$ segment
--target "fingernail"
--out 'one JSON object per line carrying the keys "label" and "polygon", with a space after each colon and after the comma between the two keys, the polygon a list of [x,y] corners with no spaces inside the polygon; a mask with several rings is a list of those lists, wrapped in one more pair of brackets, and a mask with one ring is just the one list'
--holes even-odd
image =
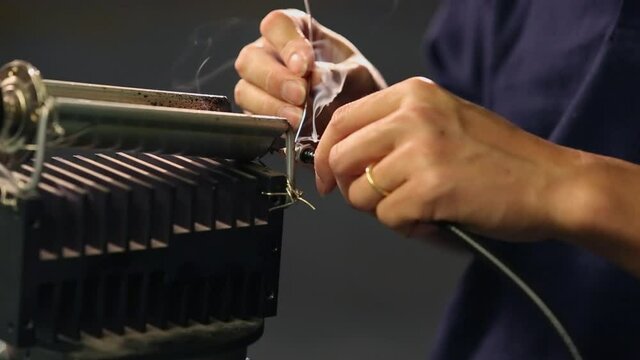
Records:
{"label": "fingernail", "polygon": [[292,80],[288,80],[283,84],[282,89],[282,96],[284,100],[295,105],[299,105],[303,103],[305,98],[306,93],[305,89],[301,83],[297,81]]}
{"label": "fingernail", "polygon": [[300,121],[301,116],[303,111],[299,108],[291,106],[286,106],[279,110],[278,115],[279,116],[287,119],[291,125],[295,127]]}
{"label": "fingernail", "polygon": [[307,70],[307,62],[303,56],[296,52],[291,55],[289,59],[289,67],[290,69],[294,74],[302,76],[306,74]]}

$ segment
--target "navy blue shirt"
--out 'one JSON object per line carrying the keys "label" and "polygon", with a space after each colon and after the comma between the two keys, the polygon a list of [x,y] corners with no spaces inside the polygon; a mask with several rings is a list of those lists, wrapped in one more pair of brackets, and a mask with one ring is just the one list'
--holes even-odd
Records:
{"label": "navy blue shirt", "polygon": [[[431,78],[454,93],[497,112],[527,131],[561,144],[634,162],[640,161],[640,0],[450,0],[443,4],[427,37],[426,46]],[[640,359],[640,281],[604,259],[585,250],[552,240],[538,243],[515,244],[487,240],[487,245],[502,258],[538,292],[570,332],[585,359]],[[440,331],[432,359],[569,359],[569,354],[554,331],[534,306],[509,282],[480,260],[474,260],[466,271]]]}

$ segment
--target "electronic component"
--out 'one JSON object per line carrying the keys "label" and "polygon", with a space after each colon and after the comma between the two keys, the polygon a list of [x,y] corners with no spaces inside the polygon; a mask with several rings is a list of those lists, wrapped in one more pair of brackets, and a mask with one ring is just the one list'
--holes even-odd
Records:
{"label": "electronic component", "polygon": [[0,245],[0,338],[9,344],[14,358],[47,359],[183,359],[196,358],[245,360],[247,346],[262,335],[264,318],[276,314],[283,214],[282,208],[299,195],[293,187],[293,165],[286,176],[252,161],[269,151],[285,136],[285,145],[292,146],[292,133],[283,119],[229,113],[229,101],[223,97],[43,80],[35,67],[17,60],[0,69],[1,109],[0,151],[3,162],[0,226],[4,233]]}

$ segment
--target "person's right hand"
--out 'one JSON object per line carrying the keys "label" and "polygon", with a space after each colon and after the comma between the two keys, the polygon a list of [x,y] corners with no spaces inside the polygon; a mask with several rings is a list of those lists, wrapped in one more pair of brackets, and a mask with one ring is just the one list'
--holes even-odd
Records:
{"label": "person's right hand", "polygon": [[[313,48],[307,37],[308,31],[308,15],[298,10],[274,10],[261,21],[260,30],[262,37],[242,49],[234,65],[241,78],[235,88],[235,102],[246,111],[255,114],[280,116],[287,119],[294,128],[298,126],[309,87],[308,81],[319,81],[314,74],[315,57]],[[322,132],[334,109],[344,104],[386,87],[384,80],[379,73],[347,39],[314,22],[312,32],[314,42],[318,41],[323,44],[322,49],[323,61],[329,61],[347,72],[345,86],[334,102],[325,109],[317,123]]]}

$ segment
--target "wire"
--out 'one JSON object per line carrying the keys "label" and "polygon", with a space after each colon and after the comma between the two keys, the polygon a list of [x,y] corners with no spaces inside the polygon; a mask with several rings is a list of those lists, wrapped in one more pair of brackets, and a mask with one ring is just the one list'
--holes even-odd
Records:
{"label": "wire", "polygon": [[[503,262],[469,235],[454,225],[444,223],[443,227],[447,229],[462,241],[477,254],[489,261],[495,268],[509,279],[534,303],[558,334],[571,356],[572,360],[582,360],[580,353],[572,338],[559,320],[547,305],[533,289]],[[310,4],[309,0],[304,0],[305,9],[308,16],[309,38],[313,45],[312,22],[312,18]],[[295,138],[296,144],[299,140],[300,131],[306,117],[307,109],[307,101],[303,110],[303,114]],[[315,154],[314,150],[310,150],[305,157],[307,159],[306,163],[313,163]],[[314,131],[315,133],[315,119],[314,119]],[[285,204],[285,207],[291,204]]]}
{"label": "wire", "polygon": [[36,140],[36,149],[34,155],[34,170],[29,181],[21,190],[27,194],[36,189],[39,181],[43,166],[46,151],[47,129],[50,113],[54,106],[54,101],[52,98],[48,98],[45,102],[41,109],[40,120],[39,118]]}
{"label": "wire", "polygon": [[304,0],[305,10],[308,16],[308,40],[313,44],[314,39],[313,36],[312,25],[313,27],[313,21],[311,9],[309,0]]}
{"label": "wire", "polygon": [[55,104],[53,98],[48,98],[42,106],[37,110],[40,112],[39,117],[35,145],[22,145],[23,149],[34,148],[34,169],[28,181],[26,182],[21,182],[17,180],[8,167],[0,162],[0,176],[2,174],[0,188],[0,203],[12,206],[16,205],[16,199],[31,195],[38,185],[43,167],[46,150],[47,131],[49,122],[50,114]]}
{"label": "wire", "polygon": [[539,309],[558,334],[569,352],[573,360],[582,360],[582,357],[572,338],[559,320],[551,310],[535,291],[528,286],[525,281],[521,279],[518,275],[486,248],[484,247],[476,240],[468,234],[454,225],[448,224],[442,225],[463,241],[475,252],[487,260],[500,272],[512,281]]}
{"label": "wire", "polygon": [[[308,18],[308,39],[313,48],[313,32],[312,28],[313,24],[313,21],[310,4],[309,0],[304,0],[304,4],[306,13]],[[298,127],[295,136],[295,141],[296,145],[299,141],[300,135],[304,125],[305,120],[307,116],[307,111],[309,103],[308,97],[305,102]],[[309,76],[307,87],[307,97],[311,96],[310,92],[312,87],[311,82],[312,76]],[[315,129],[315,120],[313,120],[313,125]]]}

